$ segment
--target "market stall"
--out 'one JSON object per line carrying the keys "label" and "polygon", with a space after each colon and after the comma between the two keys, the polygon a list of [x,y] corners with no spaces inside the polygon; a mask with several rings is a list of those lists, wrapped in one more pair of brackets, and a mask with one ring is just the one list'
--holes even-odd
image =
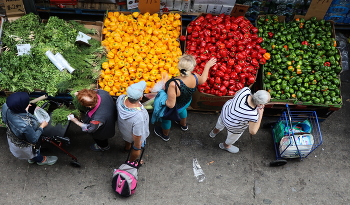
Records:
{"label": "market stall", "polygon": [[[200,74],[204,61],[215,56],[220,62],[211,71],[207,82],[199,87],[194,94],[191,109],[202,111],[220,111],[222,106],[240,87],[249,86],[254,90],[265,89],[272,94],[272,102],[265,107],[270,110],[265,115],[278,116],[287,102],[292,110],[316,110],[321,118],[326,118],[333,112],[341,108],[342,104],[339,75],[342,69],[341,54],[338,50],[334,32],[337,22],[324,20],[325,15],[334,4],[330,2],[321,5],[313,0],[306,11],[299,13],[295,10],[293,17],[280,15],[264,15],[253,19],[247,18],[252,5],[231,4],[226,7],[195,0],[185,12],[183,7],[171,7],[172,12],[163,12],[165,7],[161,2],[149,4],[141,0],[139,9],[135,8],[129,9],[119,2],[114,3],[115,9],[104,13],[101,21],[71,21],[52,16],[45,21],[37,15],[23,14],[16,16],[11,14],[12,23],[5,23],[2,38],[3,45],[2,62],[1,82],[0,87],[4,94],[19,91],[46,93],[52,97],[69,94],[81,88],[97,87],[107,91],[114,97],[124,94],[127,86],[144,79],[147,84],[146,93],[152,92],[152,88],[166,75],[170,77],[178,75],[177,65],[178,57],[186,52],[195,56],[197,60],[196,72]],[[61,54],[75,71],[64,69],[60,70],[48,56],[48,50],[54,55]],[[95,37],[86,44],[76,44],[77,31]],[[30,55],[19,55],[18,44],[30,44]],[[79,9],[81,2],[74,5],[65,5],[62,9]],[[92,24],[96,29],[83,29]],[[48,28],[55,28],[54,32]],[[56,29],[63,27],[63,31]]]}

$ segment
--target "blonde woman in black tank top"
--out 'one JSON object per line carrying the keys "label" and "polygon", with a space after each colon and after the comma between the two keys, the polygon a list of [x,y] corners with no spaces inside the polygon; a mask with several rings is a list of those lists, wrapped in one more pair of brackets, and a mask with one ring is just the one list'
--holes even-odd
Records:
{"label": "blonde woman in black tank top", "polygon": [[[216,64],[216,58],[212,58],[207,62],[201,75],[196,73],[192,73],[196,65],[196,59],[191,55],[185,54],[179,58],[178,68],[180,71],[180,76],[175,78],[170,79],[166,84],[165,89],[167,93],[168,97],[166,101],[166,106],[170,108],[177,107],[179,114],[181,120],[174,123],[178,123],[183,131],[188,130],[187,121],[187,108],[190,104],[192,99],[192,94],[195,90],[197,86],[202,84],[207,81],[209,70],[212,66]],[[169,134],[171,126],[171,120],[162,120],[161,127],[157,126],[154,127],[154,131],[156,135],[160,137],[165,141],[169,141]],[[178,81],[179,87],[178,87],[174,81]]]}

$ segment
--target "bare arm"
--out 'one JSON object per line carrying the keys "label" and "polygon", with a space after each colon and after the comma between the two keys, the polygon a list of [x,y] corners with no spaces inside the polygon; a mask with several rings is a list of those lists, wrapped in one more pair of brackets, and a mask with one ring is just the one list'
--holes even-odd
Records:
{"label": "bare arm", "polygon": [[[168,97],[166,101],[166,106],[170,108],[173,108],[175,105],[176,101],[176,97],[177,97],[175,89],[177,89],[179,88],[175,87],[175,82],[170,82],[167,92]],[[180,91],[178,90],[177,93],[180,94]]]}
{"label": "bare arm", "polygon": [[264,110],[264,106],[259,107],[261,108],[257,108],[257,109],[259,116],[258,121],[256,122],[249,122],[249,133],[253,135],[255,135],[259,129],[261,124],[262,119]]}
{"label": "bare arm", "polygon": [[80,122],[77,118],[74,118],[70,120],[80,127],[82,127],[84,123]]}
{"label": "bare arm", "polygon": [[133,146],[134,147],[139,150],[135,150],[134,148],[132,148],[131,153],[129,160],[131,161],[135,161],[140,155],[141,151],[141,136],[139,136],[133,135],[133,139],[134,143]]}
{"label": "bare arm", "polygon": [[204,81],[205,83],[208,77],[209,69],[214,65],[215,65],[217,60],[215,59],[217,58],[211,58],[206,64],[203,71],[202,75],[198,75],[197,73],[198,80],[198,84],[200,85],[204,83]]}

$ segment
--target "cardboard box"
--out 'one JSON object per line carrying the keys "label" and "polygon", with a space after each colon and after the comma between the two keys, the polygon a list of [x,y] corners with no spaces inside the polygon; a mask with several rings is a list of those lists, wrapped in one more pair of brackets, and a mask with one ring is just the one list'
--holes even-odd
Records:
{"label": "cardboard box", "polygon": [[246,5],[236,4],[236,6],[235,4],[231,13],[231,16],[235,16],[236,17],[241,16],[245,16],[245,13],[248,11],[249,7],[250,6]]}
{"label": "cardboard box", "polygon": [[23,2],[23,0],[4,0],[4,5],[5,7],[7,20],[11,22],[17,19],[26,14],[25,8]]}
{"label": "cardboard box", "polygon": [[193,7],[193,11],[196,12],[202,13],[206,13],[208,5],[206,4],[194,4]]}
{"label": "cardboard box", "polygon": [[231,15],[232,9],[233,11],[234,6],[227,5],[223,5],[221,9],[220,14],[223,13],[227,15]]}
{"label": "cardboard box", "polygon": [[103,22],[101,21],[86,21],[74,20],[78,22],[79,22],[84,25],[85,28],[91,29],[95,29],[97,32],[98,33],[94,35],[90,34],[86,34],[89,36],[92,38],[93,38],[99,41],[102,41],[102,36],[103,38],[102,34]]}
{"label": "cardboard box", "polygon": [[159,12],[160,6],[160,1],[153,1],[143,0],[139,0],[139,2],[138,7],[141,13],[144,13],[149,12],[150,14],[157,13]]}
{"label": "cardboard box", "polygon": [[175,10],[180,11],[181,9],[182,4],[182,0],[176,0],[174,1],[173,10]]}
{"label": "cardboard box", "polygon": [[318,21],[319,20],[323,19],[328,10],[330,5],[331,5],[332,1],[326,1],[312,0],[312,1],[307,12],[305,16],[299,15],[295,15],[294,18],[303,18],[307,20],[311,18],[312,17],[316,17]]}
{"label": "cardboard box", "polygon": [[193,94],[192,97],[191,107],[196,110],[213,111],[221,111],[222,107],[228,100],[233,98],[233,96],[217,96],[209,94],[199,92],[197,89]]}
{"label": "cardboard box", "polygon": [[229,5],[234,6],[236,2],[236,0],[194,0],[194,4],[210,4],[225,5]]}
{"label": "cardboard box", "polygon": [[166,8],[170,9],[168,10],[173,10],[174,8],[174,0],[167,0],[166,3]]}
{"label": "cardboard box", "polygon": [[185,12],[189,12],[190,10],[191,5],[191,1],[189,0],[183,0],[182,3],[181,7],[181,11]]}
{"label": "cardboard box", "polygon": [[133,9],[138,8],[138,0],[128,0],[127,3],[127,9],[129,10]]}
{"label": "cardboard box", "polygon": [[220,14],[222,6],[223,5],[213,4],[208,4],[207,11],[205,12],[217,15]]}

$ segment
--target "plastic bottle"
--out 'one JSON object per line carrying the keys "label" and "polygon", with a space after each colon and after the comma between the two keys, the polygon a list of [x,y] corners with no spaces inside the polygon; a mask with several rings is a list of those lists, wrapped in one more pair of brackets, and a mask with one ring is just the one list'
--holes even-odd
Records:
{"label": "plastic bottle", "polygon": [[196,158],[194,158],[193,161],[193,166],[194,176],[197,178],[198,182],[203,182],[205,179],[205,175],[203,171]]}

